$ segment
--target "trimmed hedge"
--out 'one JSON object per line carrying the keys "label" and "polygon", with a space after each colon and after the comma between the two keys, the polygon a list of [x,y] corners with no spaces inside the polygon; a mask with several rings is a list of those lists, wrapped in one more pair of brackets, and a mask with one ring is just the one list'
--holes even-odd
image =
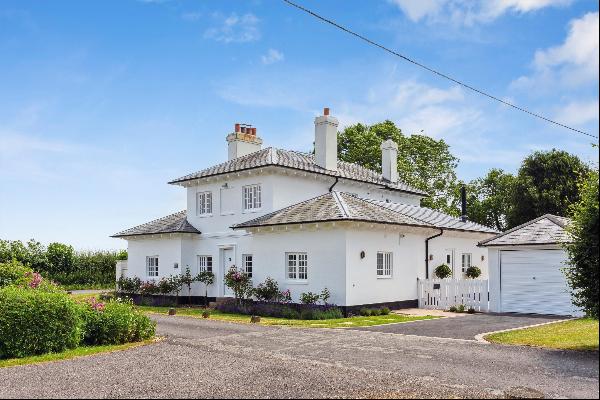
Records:
{"label": "trimmed hedge", "polygon": [[106,303],[97,303],[94,301],[81,305],[81,316],[83,320],[84,329],[83,343],[87,345],[107,345],[120,344],[145,340],[154,336],[155,332],[155,323],[142,313],[134,308],[132,302],[125,302],[118,300],[111,300]]}
{"label": "trimmed hedge", "polygon": [[290,304],[266,302],[255,302],[248,299],[240,304],[236,300],[231,299],[217,304],[215,308],[219,311],[227,313],[233,313],[266,317],[312,320],[319,320],[343,318],[343,313],[339,307],[332,305],[323,306],[317,305]]}
{"label": "trimmed hedge", "polygon": [[22,357],[53,352],[59,352],[77,347],[82,337],[82,321],[80,317],[80,308],[67,294],[60,292],[49,292],[12,286],[0,289],[0,358]]}

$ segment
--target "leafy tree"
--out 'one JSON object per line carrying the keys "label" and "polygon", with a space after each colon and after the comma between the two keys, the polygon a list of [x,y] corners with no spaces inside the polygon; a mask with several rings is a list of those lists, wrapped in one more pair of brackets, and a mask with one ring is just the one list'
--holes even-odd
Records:
{"label": "leafy tree", "polygon": [[381,154],[380,145],[384,140],[391,139],[398,144],[398,171],[400,180],[418,189],[425,191],[430,196],[422,200],[422,205],[444,211],[454,215],[458,214],[458,199],[455,195],[455,189],[457,179],[455,171],[458,159],[450,153],[448,145],[442,140],[436,140],[424,135],[417,135],[405,136],[393,122],[388,120],[372,125],[357,124],[346,127],[338,136],[338,156],[340,160],[356,163],[370,169],[381,171]]}
{"label": "leafy tree", "polygon": [[572,295],[573,303],[584,310],[588,316],[598,319],[599,288],[599,271],[599,176],[597,170],[590,173],[588,178],[581,185],[581,200],[572,207],[572,222],[568,229],[574,241],[566,245],[569,258],[569,267],[565,271]]}
{"label": "leafy tree", "polygon": [[513,187],[511,198],[512,205],[508,217],[508,228],[514,227],[547,213],[562,216],[567,216],[570,206],[578,202],[580,198],[578,182],[587,177],[590,172],[589,168],[576,156],[563,151],[554,150],[548,151],[539,151],[535,152],[524,160],[520,168]]}
{"label": "leafy tree", "polygon": [[213,273],[210,271],[201,271],[196,278],[196,280],[204,284],[205,286],[205,306],[209,305],[208,304],[208,286],[214,284],[215,277]]}
{"label": "leafy tree", "polygon": [[467,214],[469,220],[479,223],[483,225],[493,227],[500,231],[505,231],[508,225],[507,218],[510,212],[512,203],[511,195],[514,185],[515,178],[512,174],[506,173],[500,169],[491,169],[485,177],[476,179],[470,182],[467,186],[467,203],[468,201]]}
{"label": "leafy tree", "polygon": [[183,285],[183,283],[180,275],[173,275],[169,277],[172,287],[172,292],[174,292],[176,297],[176,305],[180,304],[179,303],[179,295],[182,289]]}
{"label": "leafy tree", "polygon": [[186,286],[188,290],[188,305],[191,305],[191,287],[194,282],[196,282],[196,277],[194,277],[191,273],[189,266],[186,266],[186,270],[184,274],[180,276],[180,280],[182,284]]}
{"label": "leafy tree", "polygon": [[50,274],[55,273],[67,273],[73,271],[74,251],[72,246],[55,242],[48,245],[46,256],[48,260],[48,266],[47,270]]}

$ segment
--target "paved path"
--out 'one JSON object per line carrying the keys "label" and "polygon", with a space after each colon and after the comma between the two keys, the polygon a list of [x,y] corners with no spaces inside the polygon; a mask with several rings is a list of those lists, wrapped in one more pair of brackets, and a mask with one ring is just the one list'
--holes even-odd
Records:
{"label": "paved path", "polygon": [[550,316],[503,315],[479,314],[475,314],[452,318],[446,318],[431,320],[418,321],[409,323],[384,325],[373,327],[355,328],[359,330],[422,336],[474,340],[476,335],[483,333],[515,328],[549,322],[564,319],[566,317]]}
{"label": "paved path", "polygon": [[488,345],[470,341],[409,336],[352,330],[304,329],[235,324],[180,317],[156,316],[159,334],[169,336],[163,342],[130,350],[59,362],[0,369],[0,398],[59,397],[172,397],[257,397],[288,398],[331,397],[412,398],[503,397],[506,391],[518,386],[539,390],[549,397],[598,398],[598,353],[561,352],[529,348]]}

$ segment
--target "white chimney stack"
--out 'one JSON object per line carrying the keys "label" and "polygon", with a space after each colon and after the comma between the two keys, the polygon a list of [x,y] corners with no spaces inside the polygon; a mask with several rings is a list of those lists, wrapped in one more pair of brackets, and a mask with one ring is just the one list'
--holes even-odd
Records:
{"label": "white chimney stack", "polygon": [[324,108],[324,115],[320,116],[315,119],[315,160],[317,165],[327,170],[333,171],[337,171],[337,128],[339,123],[337,119],[329,115],[329,108]]}
{"label": "white chimney stack", "polygon": [[234,128],[234,132],[225,137],[228,143],[228,159],[230,160],[244,156],[252,153],[261,150],[262,141],[263,140],[256,136],[256,128],[249,125],[236,123]]}
{"label": "white chimney stack", "polygon": [[393,183],[397,183],[398,181],[397,159],[398,149],[398,145],[393,140],[389,139],[381,143],[380,147],[382,152],[382,174],[384,179]]}

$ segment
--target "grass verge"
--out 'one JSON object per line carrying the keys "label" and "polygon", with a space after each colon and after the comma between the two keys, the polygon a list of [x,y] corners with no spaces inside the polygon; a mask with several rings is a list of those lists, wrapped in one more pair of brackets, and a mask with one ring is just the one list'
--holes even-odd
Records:
{"label": "grass verge", "polygon": [[577,319],[535,327],[498,333],[486,336],[485,340],[495,343],[515,345],[522,345],[567,350],[580,350],[589,351],[598,350],[599,346],[599,324],[598,320],[586,319]]}
{"label": "grass verge", "polygon": [[[273,326],[287,326],[309,328],[343,328],[364,327],[396,323],[413,322],[411,321],[434,319],[439,317],[429,316],[421,316],[417,317],[392,314],[386,315],[366,317],[359,316],[348,318],[321,320],[303,320],[265,317],[261,317],[261,324]],[[250,316],[241,314],[230,314],[212,310],[211,312],[210,319],[229,322],[240,323],[250,323]],[[202,318],[203,309],[197,308],[177,308],[177,315],[198,318]],[[169,308],[163,307],[158,307],[140,306],[137,308],[149,313],[166,314]]]}
{"label": "grass verge", "polygon": [[20,358],[0,359],[0,368],[10,367],[22,365],[33,364],[56,361],[88,356],[96,354],[125,350],[153,343],[158,340],[155,338],[139,342],[129,343],[118,345],[88,346],[77,347],[77,348],[59,353],[50,353],[42,355]]}

